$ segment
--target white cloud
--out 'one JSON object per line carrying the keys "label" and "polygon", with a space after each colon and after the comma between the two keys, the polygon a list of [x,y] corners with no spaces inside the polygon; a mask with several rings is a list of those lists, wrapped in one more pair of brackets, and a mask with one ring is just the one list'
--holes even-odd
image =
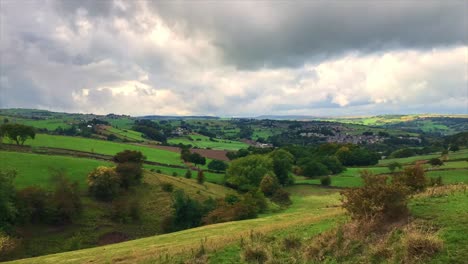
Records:
{"label": "white cloud", "polygon": [[[4,11],[0,11],[2,26],[0,41],[1,60],[0,85],[0,107],[44,107],[57,110],[102,113],[124,113],[136,115],[151,114],[202,114],[247,116],[270,114],[346,115],[437,111],[442,112],[467,113],[467,75],[468,47],[463,44],[429,49],[409,49],[387,50],[376,53],[350,52],[318,61],[305,58],[303,64],[278,66],[274,68],[239,68],[226,62],[218,35],[210,31],[186,30],[190,25],[183,21],[177,23],[169,22],[147,7],[148,2],[139,2],[132,16],[122,16],[118,12],[105,18],[90,16],[85,9],[80,9],[67,17],[57,14],[51,6],[26,6],[26,10],[19,10],[16,5],[7,5]],[[269,23],[269,15],[263,12],[255,27],[273,31],[279,22]],[[114,2],[114,8],[120,12],[128,10],[127,2]],[[31,12],[32,16],[17,16],[24,11]]]}

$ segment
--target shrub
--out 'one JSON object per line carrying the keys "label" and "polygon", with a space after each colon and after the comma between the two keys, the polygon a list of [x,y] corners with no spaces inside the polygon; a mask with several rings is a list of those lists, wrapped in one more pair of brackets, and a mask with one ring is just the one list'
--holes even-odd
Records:
{"label": "shrub", "polygon": [[268,259],[268,255],[266,250],[263,247],[259,246],[246,246],[243,251],[242,254],[242,258],[245,262],[250,263],[256,263],[261,264],[266,263]]}
{"label": "shrub", "polygon": [[139,151],[125,150],[123,151],[118,153],[113,157],[113,161],[117,163],[124,163],[128,162],[137,163],[141,163],[145,160],[145,156]]}
{"label": "shrub", "polygon": [[199,184],[203,184],[205,180],[205,178],[202,170],[199,170],[197,176],[197,181]]}
{"label": "shrub", "polygon": [[225,171],[227,168],[228,167],[226,163],[220,160],[212,160],[208,165],[208,169],[213,170],[218,172],[223,171]]}
{"label": "shrub", "polygon": [[173,176],[175,177],[178,176],[177,172],[173,172],[172,175]]}
{"label": "shrub", "polygon": [[168,183],[162,183],[161,186],[162,190],[166,192],[172,192],[174,188],[173,185],[174,184]]}
{"label": "shrub", "polygon": [[130,200],[125,198],[121,198],[113,201],[111,207],[110,213],[110,217],[113,221],[123,223],[128,223],[132,221],[139,221],[141,213],[139,201],[135,199]]}
{"label": "shrub", "polygon": [[0,261],[5,260],[6,260],[6,257],[11,253],[18,247],[19,243],[20,242],[16,239],[11,237],[0,231]]}
{"label": "shrub", "polygon": [[402,184],[406,186],[411,190],[409,191],[416,192],[423,191],[425,188],[428,182],[428,180],[425,175],[425,172],[422,166],[418,165],[413,166],[405,168],[404,172],[394,177],[394,181]]}
{"label": "shrub", "polygon": [[285,237],[283,240],[283,248],[288,251],[298,249],[301,247],[302,243],[300,238],[296,236],[290,236],[292,235]]}
{"label": "shrub", "polygon": [[260,183],[260,190],[267,196],[272,196],[278,189],[280,187],[277,179],[276,176],[268,174],[266,175],[265,175]]}
{"label": "shrub", "polygon": [[161,173],[162,171],[159,169],[156,170],[157,173]]}
{"label": "shrub", "polygon": [[441,186],[443,185],[443,181],[441,176],[439,176],[435,178],[430,177],[432,178],[428,178],[430,179],[429,184],[431,186]]}
{"label": "shrub", "polygon": [[14,224],[16,216],[17,211],[14,203],[16,190],[14,186],[13,181],[16,176],[16,171],[4,171],[0,170],[0,231],[5,231],[10,228],[12,224]]}
{"label": "shrub", "polygon": [[119,175],[120,179],[120,186],[123,188],[127,189],[131,186],[140,184],[141,182],[142,177],[143,173],[142,167],[140,163],[126,162],[125,163],[121,163],[117,164],[115,171]]}
{"label": "shrub", "polygon": [[120,178],[115,171],[114,168],[100,166],[88,174],[88,185],[90,194],[94,196],[97,199],[104,201],[110,201],[116,197],[119,191],[120,182]]}
{"label": "shrub", "polygon": [[331,184],[331,177],[329,176],[324,176],[320,178],[320,182],[322,186],[330,186]]}
{"label": "shrub", "polygon": [[63,171],[52,176],[55,182],[55,188],[52,194],[51,199],[51,204],[53,208],[53,214],[52,223],[56,224],[60,224],[69,223],[73,221],[75,217],[81,213],[82,209],[82,204],[80,196],[79,187],[78,182],[70,182],[65,176]]}
{"label": "shrub", "polygon": [[31,186],[18,191],[17,194],[17,202],[19,221],[23,223],[43,223],[48,222],[49,218],[52,208],[50,208],[50,197],[49,193],[44,190],[38,187]]}
{"label": "shrub", "polygon": [[192,178],[192,174],[190,169],[188,170],[187,170],[184,176],[186,177],[184,178],[191,179]]}
{"label": "shrub", "polygon": [[402,167],[402,165],[400,163],[396,162],[391,162],[388,166],[388,167],[392,174],[397,168],[401,169]]}
{"label": "shrub", "polygon": [[406,235],[403,240],[404,249],[407,262],[419,262],[432,256],[437,253],[441,251],[443,247],[443,241],[439,238],[433,234],[429,234],[413,231],[409,231]]}
{"label": "shrub", "polygon": [[289,205],[293,202],[290,199],[290,194],[282,188],[279,188],[274,194],[271,199],[274,202],[281,205]]}
{"label": "shrub", "polygon": [[443,161],[437,158],[432,158],[427,162],[432,166],[442,166],[444,164]]}
{"label": "shrub", "polygon": [[360,174],[363,179],[364,183],[363,187],[347,190],[342,192],[342,206],[350,214],[353,219],[366,221],[375,220],[390,220],[397,219],[407,214],[407,201],[408,189],[403,185],[397,182],[387,183],[387,176],[377,176],[367,171],[364,171]]}

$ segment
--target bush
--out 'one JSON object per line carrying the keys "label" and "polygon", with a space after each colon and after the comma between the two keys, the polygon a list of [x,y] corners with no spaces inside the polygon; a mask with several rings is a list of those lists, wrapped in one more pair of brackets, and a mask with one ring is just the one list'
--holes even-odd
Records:
{"label": "bush", "polygon": [[290,199],[290,194],[282,188],[279,188],[274,194],[271,199],[274,202],[281,205],[289,205],[293,202]]}
{"label": "bush", "polygon": [[261,264],[266,263],[268,259],[268,255],[266,250],[262,247],[258,246],[246,246],[243,251],[242,254],[242,258],[245,262],[250,263],[256,263]]}
{"label": "bush", "polygon": [[444,164],[443,161],[437,158],[432,158],[427,162],[432,166],[442,166]]}
{"label": "bush", "polygon": [[197,181],[199,184],[203,184],[205,180],[205,178],[202,170],[199,170],[197,176]]}
{"label": "bush", "polygon": [[192,174],[190,169],[188,170],[187,171],[184,176],[186,177],[184,178],[191,179],[192,178]]}
{"label": "bush", "polygon": [[425,172],[423,167],[419,165],[415,165],[415,166],[405,168],[404,172],[394,177],[394,181],[404,185],[408,187],[410,191],[415,192],[419,192],[425,190],[428,180],[426,176],[425,177]]}
{"label": "bush", "polygon": [[212,160],[208,165],[208,169],[213,170],[218,172],[223,171],[225,171],[227,168],[228,167],[226,163],[220,160]]}
{"label": "bush", "polygon": [[50,206],[50,194],[40,187],[31,186],[18,191],[17,194],[18,220],[22,223],[45,223],[49,221],[50,214],[52,210]]}
{"label": "bush", "polygon": [[139,201],[136,199],[130,200],[125,198],[121,198],[113,201],[111,207],[110,213],[110,217],[113,221],[121,223],[128,223],[137,221],[140,219],[141,213]]}
{"label": "bush", "polygon": [[159,168],[158,170],[157,168],[156,173],[161,173],[162,172]]}
{"label": "bush", "polygon": [[407,202],[408,188],[405,186],[397,182],[387,183],[387,176],[377,176],[367,171],[364,171],[360,174],[364,182],[364,186],[360,188],[356,188],[344,191],[341,193],[343,202],[342,207],[350,214],[353,219],[366,221],[377,220],[391,220],[398,219],[407,214]]}
{"label": "bush", "polygon": [[128,162],[137,163],[141,163],[145,160],[145,156],[139,151],[125,150],[123,151],[118,153],[113,157],[113,161],[117,163],[124,163]]}
{"label": "bush", "polygon": [[430,179],[429,185],[432,186],[441,186],[443,185],[443,181],[441,176],[439,176],[435,178],[430,177],[432,178],[428,178]]}
{"label": "bush", "polygon": [[172,175],[172,176],[177,177],[178,176],[177,172],[173,172]]}
{"label": "bush", "polygon": [[162,183],[161,186],[162,190],[166,192],[172,192],[174,188],[173,185],[174,184],[168,183]]}
{"label": "bush", "polygon": [[407,233],[403,240],[403,243],[405,251],[405,255],[407,262],[420,262],[428,258],[441,251],[443,247],[443,241],[439,238],[433,234],[428,234],[417,232],[412,231],[412,232]]}
{"label": "bush", "polygon": [[15,199],[15,187],[13,183],[14,179],[16,176],[16,171],[4,171],[0,170],[0,231],[6,231],[14,224],[17,212],[14,201]]}
{"label": "bush", "polygon": [[104,201],[110,201],[114,199],[118,195],[120,183],[120,178],[115,171],[114,168],[100,166],[88,174],[88,185],[90,194],[94,196],[97,199]]}
{"label": "bush", "polygon": [[276,176],[268,174],[266,175],[265,175],[260,183],[260,190],[267,196],[272,196],[278,189],[280,187],[277,179]]}
{"label": "bush", "polygon": [[302,166],[302,171],[305,177],[313,177],[326,175],[330,173],[330,172],[326,166],[318,161],[310,160]]}
{"label": "bush", "polygon": [[331,184],[331,177],[329,176],[325,176],[320,178],[320,182],[322,186],[330,186]]}
{"label": "bush", "polygon": [[63,172],[57,172],[57,174],[52,176],[52,177],[55,182],[55,188],[52,194],[51,199],[51,204],[53,208],[53,214],[52,223],[57,224],[71,223],[77,215],[78,216],[82,211],[82,204],[80,196],[79,187],[78,182],[70,182],[63,173]]}
{"label": "bush", "polygon": [[120,186],[123,188],[127,189],[131,186],[140,184],[143,174],[142,166],[140,163],[126,162],[125,163],[121,163],[117,164],[115,171],[119,175],[120,179]]}
{"label": "bush", "polygon": [[16,239],[11,237],[0,231],[0,261],[7,260],[6,257],[14,251],[18,247],[19,243],[20,242]]}

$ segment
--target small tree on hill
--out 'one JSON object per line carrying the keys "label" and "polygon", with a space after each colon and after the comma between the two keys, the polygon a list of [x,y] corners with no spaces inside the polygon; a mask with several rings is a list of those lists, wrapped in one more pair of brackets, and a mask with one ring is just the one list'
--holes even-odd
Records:
{"label": "small tree on hill", "polygon": [[388,167],[392,174],[393,173],[394,173],[397,168],[401,169],[402,167],[402,165],[400,163],[396,162],[391,162],[388,166]]}
{"label": "small tree on hill", "polygon": [[213,170],[218,172],[223,171],[225,171],[227,168],[227,164],[224,162],[220,160],[212,160],[208,165],[208,169]]}
{"label": "small tree on hill", "polygon": [[145,158],[143,154],[139,151],[126,150],[116,154],[113,159],[117,164],[115,172],[116,171],[120,178],[120,183],[123,188],[127,189],[131,186],[140,184],[142,179],[143,173],[142,165]]}
{"label": "small tree on hill", "polygon": [[35,129],[31,126],[21,125],[23,124],[17,124],[7,123],[0,126],[0,135],[6,136],[7,137],[11,140],[15,141],[17,145],[23,145],[25,141],[29,138],[34,139],[35,137]]}
{"label": "small tree on hill", "polygon": [[199,184],[203,184],[205,180],[204,174],[202,170],[199,170],[197,176],[197,181]]}
{"label": "small tree on hill", "polygon": [[432,166],[442,166],[444,164],[443,161],[437,158],[433,158],[429,160],[428,163]]}
{"label": "small tree on hill", "polygon": [[267,196],[272,196],[279,188],[280,187],[277,179],[274,175],[266,174],[268,175],[265,175],[260,183],[260,190]]}
{"label": "small tree on hill", "polygon": [[185,178],[190,179],[192,178],[192,174],[190,169],[188,170],[187,170],[185,174]]}
{"label": "small tree on hill", "polygon": [[117,174],[113,168],[106,167],[100,166],[88,174],[88,185],[90,194],[96,198],[100,200],[107,201],[114,199],[117,195],[119,191],[120,182],[120,178]]}

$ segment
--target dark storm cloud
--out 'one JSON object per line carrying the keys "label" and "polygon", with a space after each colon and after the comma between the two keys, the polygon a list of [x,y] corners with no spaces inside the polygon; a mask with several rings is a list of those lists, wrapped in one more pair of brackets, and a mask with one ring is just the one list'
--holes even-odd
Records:
{"label": "dark storm cloud", "polygon": [[318,60],[350,51],[360,51],[364,53],[378,51],[405,48],[423,49],[439,46],[467,44],[468,28],[467,16],[468,2],[463,1],[269,1],[248,2],[244,1],[217,2],[209,1],[173,2],[152,2],[155,10],[167,20],[175,24],[185,20],[189,31],[207,31],[215,35],[216,43],[223,51],[227,61],[241,67],[252,67],[292,65],[302,64],[306,60]]}

